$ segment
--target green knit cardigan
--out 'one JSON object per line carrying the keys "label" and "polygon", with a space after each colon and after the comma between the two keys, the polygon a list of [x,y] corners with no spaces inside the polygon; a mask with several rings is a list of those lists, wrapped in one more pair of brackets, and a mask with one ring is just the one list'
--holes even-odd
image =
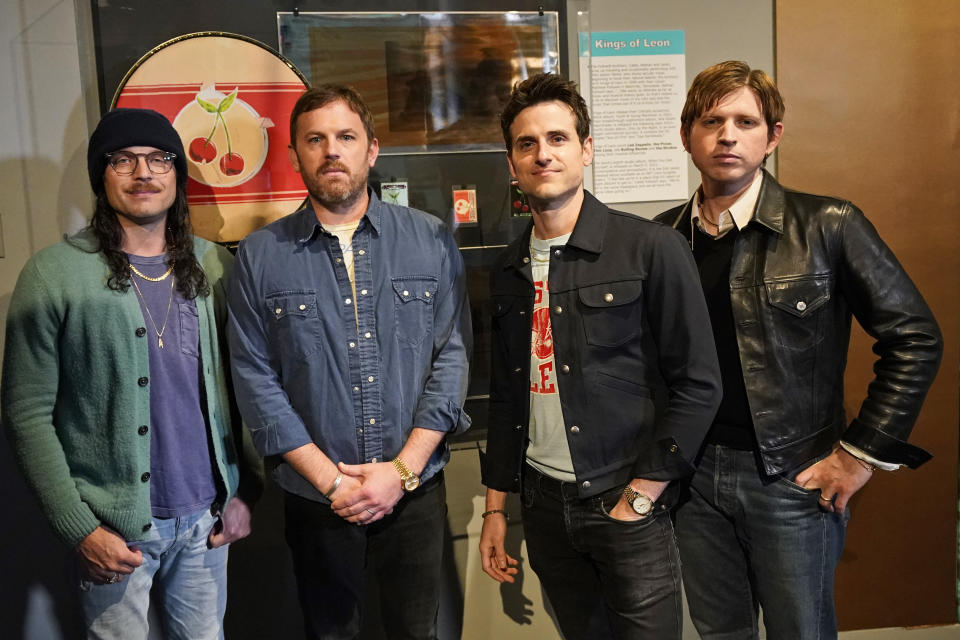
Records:
{"label": "green knit cardigan", "polygon": [[[0,396],[0,415],[16,459],[55,533],[68,545],[73,547],[100,525],[110,526],[130,542],[146,538],[151,520],[150,483],[150,437],[143,425],[151,426],[148,342],[151,332],[136,331],[145,325],[135,292],[117,292],[105,286],[110,271],[91,231],[87,229],[37,253],[27,262],[18,279],[9,307]],[[226,318],[226,278],[233,258],[225,249],[197,237],[194,242],[195,254],[209,281],[212,293],[195,299],[199,316],[202,379],[217,482],[223,503],[238,494],[251,505],[262,489],[262,467],[233,403],[223,329]]]}

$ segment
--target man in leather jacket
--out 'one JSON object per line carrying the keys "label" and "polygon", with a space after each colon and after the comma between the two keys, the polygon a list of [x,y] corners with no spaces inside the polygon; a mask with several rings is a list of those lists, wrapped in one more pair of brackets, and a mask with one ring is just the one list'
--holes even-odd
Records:
{"label": "man in leather jacket", "polygon": [[[757,637],[757,604],[763,609],[765,628],[770,638],[836,638],[832,577],[843,546],[850,497],[866,483],[876,469],[916,468],[931,455],[906,442],[939,364],[942,348],[938,326],[916,287],[860,210],[847,201],[786,190],[762,166],[782,137],[783,101],[770,76],[741,62],[724,62],[702,71],[692,83],[682,114],[681,140],[701,173],[702,184],[689,202],[656,218],[687,236],[699,268],[722,372],[724,397],[708,436],[686,501],[677,509],[676,524],[691,615],[703,638]],[[843,379],[852,315],[875,340],[876,374],[856,417],[848,424],[843,410]]]}
{"label": "man in leather jacket", "polygon": [[667,227],[607,207],[583,189],[583,171],[593,158],[586,105],[571,82],[543,73],[516,85],[501,118],[510,170],[529,199],[533,221],[492,267],[493,332],[490,419],[483,481],[488,488],[480,546],[483,569],[498,582],[513,582],[517,563],[504,550],[507,492],[523,489],[523,526],[530,562],[544,587],[566,640],[605,638],[680,638],[682,616],[679,563],[669,513],[676,491],[665,491],[669,483],[693,473],[692,463],[719,402],[719,372],[707,312],[693,261],[682,236]]}

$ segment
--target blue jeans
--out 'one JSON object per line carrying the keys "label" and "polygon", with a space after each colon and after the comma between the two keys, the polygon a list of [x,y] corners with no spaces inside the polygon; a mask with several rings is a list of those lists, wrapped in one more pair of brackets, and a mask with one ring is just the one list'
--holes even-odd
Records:
{"label": "blue jeans", "polygon": [[120,638],[127,640],[148,638],[148,615],[151,588],[156,584],[159,588],[161,618],[164,626],[164,637],[170,639],[194,640],[223,638],[222,622],[226,607],[228,546],[207,549],[207,538],[217,519],[208,509],[187,516],[165,519],[153,518],[149,539],[129,544],[142,552],[142,564],[121,582],[101,585],[82,580],[80,587],[80,600],[89,638],[109,640]]}
{"label": "blue jeans", "polygon": [[436,638],[446,517],[446,495],[441,472],[412,493],[404,495],[391,514],[369,526],[360,526],[350,523],[333,513],[328,504],[313,501],[289,493],[285,494],[285,536],[291,551],[299,599],[305,624],[306,637],[312,640],[342,640],[380,635],[373,625],[368,612],[379,610],[383,633],[392,640],[432,640]]}
{"label": "blue jeans", "polygon": [[524,473],[522,514],[524,531],[530,562],[544,589],[566,640],[631,639],[671,640],[681,638],[682,614],[679,561],[670,518],[666,509],[658,504],[654,514],[638,521],[626,522],[613,519],[608,514],[620,498],[622,485],[593,498],[579,499],[576,484],[561,482],[543,475],[527,465]]}
{"label": "blue jeans", "polygon": [[804,640],[837,638],[837,629],[834,605],[834,571],[842,552],[849,513],[837,514],[826,512],[818,506],[819,490],[810,491],[791,482],[795,472],[772,478],[761,472],[754,452],[707,445],[692,483],[690,499],[679,507],[675,516],[685,588],[692,620],[704,640],[728,640],[758,637],[758,604],[769,640]]}

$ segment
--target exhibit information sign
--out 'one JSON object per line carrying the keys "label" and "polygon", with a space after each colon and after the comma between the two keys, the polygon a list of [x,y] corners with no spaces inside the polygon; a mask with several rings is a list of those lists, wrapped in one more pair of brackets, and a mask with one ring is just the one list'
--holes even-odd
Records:
{"label": "exhibit information sign", "polygon": [[688,197],[687,160],[679,135],[680,119],[685,93],[685,44],[683,30],[656,31],[593,32],[579,34],[581,92],[591,108],[594,151],[593,191],[600,200],[607,203],[673,200],[683,200]]}

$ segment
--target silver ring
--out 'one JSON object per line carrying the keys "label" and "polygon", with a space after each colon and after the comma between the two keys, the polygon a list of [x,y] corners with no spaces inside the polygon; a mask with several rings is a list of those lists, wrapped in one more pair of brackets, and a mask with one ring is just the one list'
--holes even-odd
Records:
{"label": "silver ring", "polygon": [[121,577],[119,573],[114,573],[110,578],[105,581],[109,584],[114,584],[120,581]]}
{"label": "silver ring", "polygon": [[372,515],[376,515],[376,513],[374,510],[367,508],[366,511]]}

